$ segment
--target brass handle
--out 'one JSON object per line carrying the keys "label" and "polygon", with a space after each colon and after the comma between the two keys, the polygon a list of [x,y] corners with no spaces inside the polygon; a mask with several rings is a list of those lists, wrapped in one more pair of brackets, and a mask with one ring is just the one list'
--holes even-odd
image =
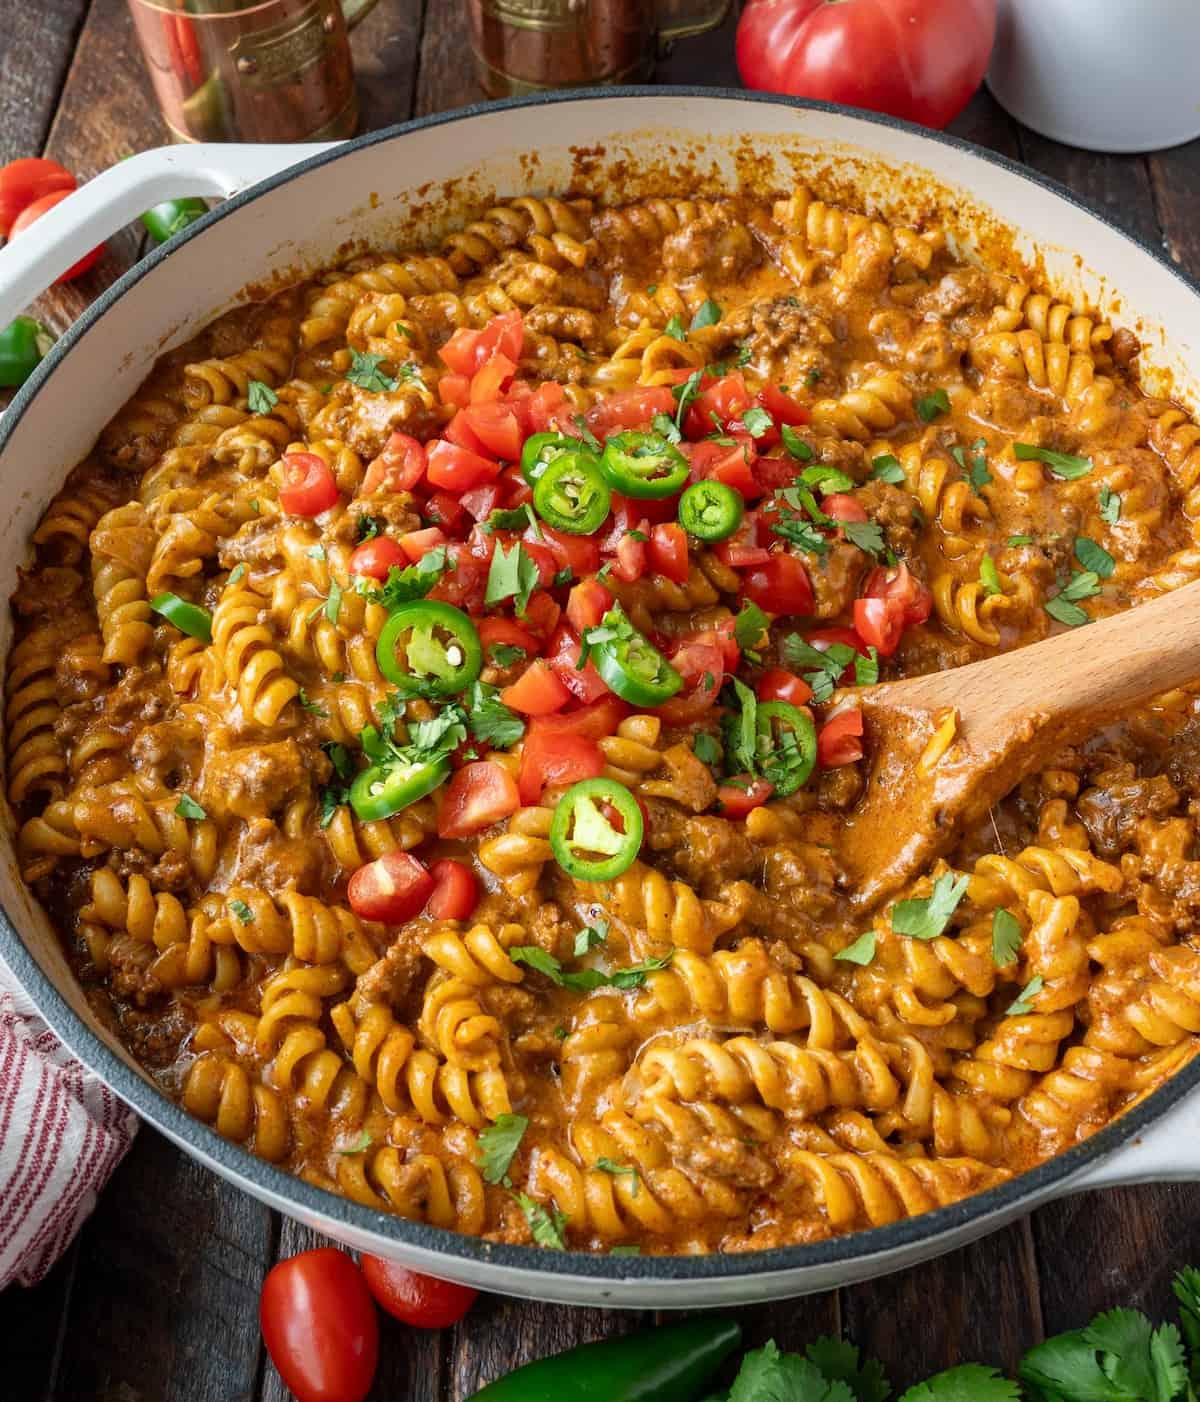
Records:
{"label": "brass handle", "polygon": [[348,30],[353,29],[377,4],[379,0],[340,0],[346,24]]}
{"label": "brass handle", "polygon": [[716,2],[700,8],[697,13],[690,17],[683,17],[670,26],[659,26],[659,42],[668,43],[696,36],[709,31],[722,24],[730,11],[732,0],[716,0]]}

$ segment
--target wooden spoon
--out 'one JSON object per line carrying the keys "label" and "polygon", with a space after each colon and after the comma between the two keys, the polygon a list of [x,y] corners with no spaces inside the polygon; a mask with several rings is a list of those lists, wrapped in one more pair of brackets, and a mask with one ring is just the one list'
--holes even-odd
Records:
{"label": "wooden spoon", "polygon": [[[985,661],[861,691],[871,769],[864,797],[845,823],[840,851],[845,885],[858,912],[870,909],[930,864],[1005,794],[1062,749],[1091,735],[1131,707],[1173,687],[1200,680],[1200,580],[1139,607]],[[938,759],[928,747],[938,734],[953,737]]]}

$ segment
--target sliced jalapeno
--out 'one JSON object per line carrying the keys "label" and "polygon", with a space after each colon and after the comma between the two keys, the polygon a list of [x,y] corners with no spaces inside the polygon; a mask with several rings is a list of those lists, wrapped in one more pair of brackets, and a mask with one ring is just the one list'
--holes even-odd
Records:
{"label": "sliced jalapeno", "polygon": [[605,614],[600,625],[587,631],[586,636],[590,656],[603,680],[614,693],[635,706],[650,707],[660,705],[678,692],[683,686],[682,676],[632,624],[619,604]]}
{"label": "sliced jalapeno", "polygon": [[601,461],[603,475],[613,489],[628,497],[648,499],[669,497],[680,491],[687,481],[689,466],[682,454],[662,436],[652,432],[626,431],[608,439]]}
{"label": "sliced jalapeno", "polygon": [[796,792],[806,783],[814,768],[817,755],[817,740],[814,722],[807,710],[783,701],[758,702],[756,709],[756,744],[760,773],[773,785],[775,796],[784,797]]}
{"label": "sliced jalapeno", "polygon": [[644,826],[641,810],[633,794],[619,782],[602,777],[582,781],[574,785],[562,796],[555,810],[550,829],[549,840],[555,858],[564,871],[578,879],[592,881],[611,880],[623,873],[636,859],[642,843]]}
{"label": "sliced jalapeno", "polygon": [[212,642],[212,615],[202,607],[193,604],[170,592],[157,594],[150,602],[150,609],[160,614],[181,631],[208,644]]}
{"label": "sliced jalapeno", "polygon": [[363,821],[374,821],[390,817],[433,791],[449,776],[451,766],[448,758],[443,757],[430,762],[408,762],[398,759],[372,765],[357,775],[350,787],[350,803],[356,815]]}
{"label": "sliced jalapeno", "polygon": [[553,432],[544,432],[531,435],[523,445],[520,464],[522,473],[531,487],[535,485],[550,463],[557,457],[566,452],[577,452],[580,447],[580,441],[570,436]]}
{"label": "sliced jalapeno", "polygon": [[594,454],[580,450],[561,452],[547,464],[533,489],[533,504],[539,516],[554,529],[573,534],[588,535],[598,530],[608,516],[611,504],[611,490],[601,474],[598,461]]}
{"label": "sliced jalapeno", "polygon": [[715,480],[704,480],[689,486],[682,494],[678,508],[678,523],[691,535],[708,543],[723,540],[734,534],[742,522],[744,514],[744,501],[739,492],[725,483]]}
{"label": "sliced jalapeno", "polygon": [[[482,669],[483,659],[480,637],[470,618],[461,610],[443,601],[424,599],[402,605],[393,611],[381,631],[376,648],[376,658],[383,676],[402,691],[441,696],[457,693],[477,679]],[[404,653],[403,662],[397,654],[401,645]]]}

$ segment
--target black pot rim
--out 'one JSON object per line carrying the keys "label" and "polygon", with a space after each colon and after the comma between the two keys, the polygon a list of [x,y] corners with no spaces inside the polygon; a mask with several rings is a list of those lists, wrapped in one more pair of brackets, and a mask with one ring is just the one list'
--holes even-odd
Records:
{"label": "black pot rim", "polygon": [[[620,1257],[494,1243],[372,1210],[310,1184],[222,1139],[212,1128],[192,1117],[114,1053],[76,1013],[26,949],[6,909],[0,906],[0,954],[47,1020],[71,1050],[149,1124],[214,1164],[239,1185],[288,1203],[309,1218],[316,1216],[450,1259],[468,1273],[472,1263],[541,1277],[596,1281],[598,1286],[658,1282],[709,1282],[766,1277],[861,1261],[928,1245],[936,1255],[936,1238],[947,1235],[946,1250],[959,1243],[960,1230],[986,1231],[989,1218],[1003,1220],[1051,1196],[1054,1187],[1136,1137],[1200,1083],[1200,1058],[1195,1058],[1137,1106],[1079,1144],[1027,1172],[955,1204],[890,1224],[811,1244],[732,1254]],[[690,86],[584,88],[468,105],[368,133],[290,167],[238,193],[138,262],[91,304],[50,351],[0,419],[0,455],[27,409],[45,388],[55,368],[117,300],[181,246],[262,195],[346,155],[413,132],[516,109],[582,102],[673,97],[768,105],[823,112],[909,133],[931,144],[960,150],[1044,189],[1101,222],[1170,272],[1190,294],[1200,295],[1200,284],[1151,244],[1117,225],[1108,215],[1059,182],[967,140],[891,117],[834,104],[729,88]]]}

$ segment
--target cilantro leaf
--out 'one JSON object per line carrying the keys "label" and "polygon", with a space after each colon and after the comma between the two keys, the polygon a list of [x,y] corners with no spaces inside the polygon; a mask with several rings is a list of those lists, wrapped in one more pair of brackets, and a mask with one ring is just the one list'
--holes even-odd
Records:
{"label": "cilantro leaf", "polygon": [[652,429],[671,444],[678,444],[682,439],[681,431],[672,418],[661,410],[652,417],[651,424]]}
{"label": "cilantro leaf", "polygon": [[304,688],[300,688],[297,699],[302,709],[321,718],[329,718],[329,711],[308,697]]}
{"label": "cilantro leaf", "polygon": [[487,649],[487,655],[490,662],[498,668],[504,669],[525,660],[527,656],[526,649],[510,644],[496,643],[490,645]]}
{"label": "cilantro leaf", "polygon": [[269,414],[278,402],[278,395],[266,383],[252,379],[247,384],[247,402],[250,413],[257,415]]}
{"label": "cilantro leaf", "polygon": [[636,1198],[639,1192],[640,1180],[639,1172],[636,1166],[620,1164],[608,1157],[600,1157],[591,1167],[615,1177],[626,1175],[632,1175],[631,1196]]}
{"label": "cilantro leaf", "polygon": [[370,603],[380,604],[390,609],[426,596],[451,566],[445,546],[438,546],[423,556],[419,562],[402,568],[391,566],[382,589],[376,589],[360,578],[357,588]]}
{"label": "cilantro leaf", "polygon": [[207,816],[203,807],[189,794],[183,793],[180,797],[174,811],[176,815],[195,821],[204,821]]}
{"label": "cilantro leaf", "polygon": [[875,956],[877,941],[877,934],[874,929],[870,929],[861,934],[858,938],[835,955],[835,959],[863,966],[870,964]]}
{"label": "cilantro leaf", "polygon": [[477,1165],[485,1181],[491,1184],[499,1184],[507,1176],[512,1160],[518,1149],[529,1122],[527,1118],[518,1114],[504,1113],[498,1116],[493,1124],[478,1133],[477,1139],[478,1149]]}
{"label": "cilantro leaf", "polygon": [[869,655],[865,657],[856,653],[854,660],[854,676],[855,684],[859,686],[875,685],[878,681],[879,673],[878,652],[875,646],[869,646],[868,651]]}
{"label": "cilantro leaf", "polygon": [[827,538],[812,524],[797,516],[782,516],[771,524],[771,529],[774,533],[798,546],[809,553],[823,556],[829,552],[830,544]]}
{"label": "cilantro leaf", "polygon": [[351,1156],[364,1153],[373,1141],[369,1132],[364,1128],[357,1138],[344,1148],[340,1148],[336,1151],[343,1156]]}
{"label": "cilantro leaf", "polygon": [[844,1382],[853,1392],[857,1402],[885,1402],[891,1391],[891,1387],[878,1360],[868,1359],[860,1365],[860,1353],[857,1346],[845,1340],[828,1336],[821,1336],[809,1344],[805,1350],[805,1357],[819,1369],[827,1380]]}
{"label": "cilantro leaf", "polygon": [[708,765],[716,765],[721,761],[722,751],[720,746],[713,736],[705,732],[697,732],[693,739],[693,751],[698,759]]}
{"label": "cilantro leaf", "polygon": [[[897,1402],[1019,1402],[1021,1394],[1017,1384],[999,1374],[996,1369],[977,1364],[963,1364],[938,1373],[906,1390]],[[1083,1402],[1083,1398],[1072,1398],[1072,1402]]]}
{"label": "cilantro leaf", "polygon": [[473,738],[481,743],[499,749],[509,749],[521,739],[525,732],[525,723],[519,715],[499,699],[499,688],[476,680],[467,691],[464,698],[468,723]]}
{"label": "cilantro leaf", "polygon": [[781,440],[784,448],[791,456],[802,462],[810,462],[815,454],[809,444],[805,442],[791,425],[783,424],[781,428]]}
{"label": "cilantro leaf", "polygon": [[608,1254],[614,1257],[633,1257],[642,1255],[640,1246],[634,1245],[618,1245],[610,1248]]}
{"label": "cilantro leaf", "polygon": [[943,414],[949,412],[951,407],[947,392],[944,388],[939,387],[929,395],[917,400],[915,406],[918,417],[924,422],[928,423]]}
{"label": "cilantro leaf", "polygon": [[1185,1267],[1177,1273],[1172,1282],[1172,1288],[1180,1307],[1180,1325],[1191,1356],[1190,1369],[1190,1379],[1194,1387],[1200,1383],[1200,1271],[1193,1267]]}
{"label": "cilantro leaf", "polygon": [[245,576],[247,572],[247,568],[244,562],[239,562],[230,573],[227,582],[227,586],[233,586],[239,583]]}
{"label": "cilantro leaf", "polygon": [[536,564],[518,540],[506,552],[502,543],[498,543],[490,565],[485,594],[485,605],[495,605],[511,597],[514,601],[515,613],[523,615],[539,578]]}
{"label": "cilantro leaf", "polygon": [[691,332],[716,324],[720,321],[722,313],[721,308],[713,299],[708,298],[699,307],[693,317],[690,326]]}
{"label": "cilantro leaf", "polygon": [[1072,1402],[1134,1402],[1130,1395],[1107,1376],[1096,1357],[1096,1348],[1086,1339],[1086,1330],[1065,1332],[1049,1338],[1029,1351],[1022,1360],[1018,1370],[1021,1378],[1049,1398],[1070,1398]]}
{"label": "cilantro leaf", "polygon": [[726,750],[735,772],[755,772],[757,765],[757,699],[753,691],[735,676],[730,678],[731,704],[728,712],[722,719]]}
{"label": "cilantro leaf", "polygon": [[255,918],[252,908],[243,900],[236,898],[228,902],[229,908],[243,925],[253,923]]}
{"label": "cilantro leaf", "polygon": [[878,558],[884,547],[882,528],[874,522],[843,521],[839,523],[848,540],[873,558]]}
{"label": "cilantro leaf", "polygon": [[687,337],[687,332],[683,325],[681,320],[677,315],[673,315],[668,321],[664,328],[664,335],[681,342],[685,341]]}
{"label": "cilantro leaf", "polygon": [[801,471],[799,482],[807,486],[815,488],[825,493],[843,493],[852,492],[858,485],[853,479],[843,472],[826,464],[815,464]]}
{"label": "cilantro leaf", "polygon": [[1032,1012],[1032,999],[1044,988],[1044,978],[1040,975],[1034,975],[1020,992],[1017,999],[1006,1009],[1006,1016],[1020,1016]]}
{"label": "cilantro leaf", "polygon": [[552,1204],[548,1206],[537,1202],[521,1191],[513,1194],[525,1218],[535,1243],[547,1248],[562,1251],[566,1249],[564,1230],[569,1218]]}
{"label": "cilantro leaf", "polygon": [[589,925],[584,927],[576,933],[573,949],[576,958],[582,957],[593,948],[604,943],[607,937],[609,927],[607,921],[599,920],[593,925]]}
{"label": "cilantro leaf", "polygon": [[603,452],[603,446],[588,425],[584,414],[580,413],[573,416],[572,422],[578,430],[582,441],[594,452],[599,453]]}
{"label": "cilantro leaf", "polygon": [[683,383],[672,387],[672,394],[677,402],[677,407],[674,417],[676,427],[682,430],[683,418],[687,410],[699,394],[704,372],[701,368],[692,372]]}
{"label": "cilantro leaf", "polygon": [[1093,467],[1092,459],[1062,453],[1035,445],[1015,441],[1013,448],[1016,459],[1020,461],[1039,461],[1048,466],[1056,477],[1067,480],[1075,480],[1089,473]]}
{"label": "cilantro leaf", "polygon": [[892,454],[885,454],[875,457],[872,461],[872,477],[893,485],[898,485],[906,481],[906,476],[898,458]]}
{"label": "cilantro leaf", "polygon": [[994,964],[999,968],[1014,961],[1019,953],[1022,940],[1022,934],[1020,924],[1014,915],[1006,909],[1000,908],[994,912],[992,924],[992,938],[991,951]]}
{"label": "cilantro leaf", "polygon": [[986,448],[986,440],[979,439],[971,445],[974,456],[972,457],[968,477],[970,484],[977,494],[981,491],[983,487],[992,483],[994,479],[988,468],[987,459],[982,450]]}
{"label": "cilantro leaf", "polygon": [[744,603],[734,622],[734,637],[743,652],[759,647],[769,626],[769,619],[765,612],[751,600],[747,599]]}
{"label": "cilantro leaf", "polygon": [[949,870],[936,879],[929,897],[907,899],[896,903],[892,910],[892,927],[895,933],[922,940],[930,940],[942,935],[967,889],[969,876],[964,874],[955,879],[955,874]]}
{"label": "cilantro leaf", "polygon": [[359,542],[364,542],[380,535],[387,523],[383,518],[372,516],[368,514],[363,514],[358,517],[357,528],[357,538]]}
{"label": "cilantro leaf", "polygon": [[386,360],[387,356],[360,352],[351,349],[351,368],[347,371],[345,378],[360,388],[374,392],[395,390],[398,382],[380,369],[381,364]]}
{"label": "cilantro leaf", "polygon": [[1112,556],[1096,542],[1085,536],[1078,536],[1074,544],[1074,553],[1085,571],[1089,571],[1103,579],[1111,577],[1115,568],[1115,562]]}
{"label": "cilantro leaf", "polygon": [[855,1402],[855,1394],[844,1381],[827,1379],[816,1364],[798,1354],[781,1352],[772,1339],[763,1348],[746,1353],[728,1397],[728,1402]]}
{"label": "cilantro leaf", "polygon": [[740,418],[746,432],[756,439],[766,434],[774,425],[771,415],[761,407],[755,406],[745,410]]}
{"label": "cilantro leaf", "polygon": [[1122,505],[1122,497],[1111,490],[1108,486],[1103,485],[1099,495],[1099,512],[1102,519],[1108,524],[1115,524],[1121,519]]}
{"label": "cilantro leaf", "polygon": [[845,644],[834,643],[822,650],[808,643],[799,634],[790,634],[781,639],[780,650],[782,658],[790,669],[802,672],[803,678],[813,691],[815,700],[819,705],[829,700],[845,669],[860,657],[855,649]]}

